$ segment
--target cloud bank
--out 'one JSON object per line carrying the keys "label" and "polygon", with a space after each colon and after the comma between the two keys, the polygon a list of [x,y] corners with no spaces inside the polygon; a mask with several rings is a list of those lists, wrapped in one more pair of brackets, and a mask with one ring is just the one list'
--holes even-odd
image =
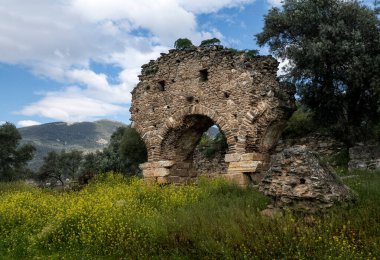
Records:
{"label": "cloud bank", "polygon": [[[65,85],[63,89],[44,92],[37,102],[26,105],[16,113],[26,116],[37,116],[68,122],[89,120],[116,115],[126,114],[131,98],[130,92],[137,83],[141,65],[158,57],[159,53],[167,51],[178,37],[187,37],[198,43],[203,39],[213,37],[224,38],[216,28],[198,29],[197,14],[217,12],[224,8],[242,8],[255,0],[212,0],[208,1],[198,0],[191,1],[183,0],[110,0],[106,1],[94,0],[63,0],[57,1],[35,0],[31,1],[17,0],[3,0],[0,9],[0,62],[9,64],[24,65],[37,75],[58,81]],[[116,76],[111,79],[106,74],[95,72],[92,66],[93,62],[115,68]],[[32,121],[20,121],[19,125],[25,126]]]}

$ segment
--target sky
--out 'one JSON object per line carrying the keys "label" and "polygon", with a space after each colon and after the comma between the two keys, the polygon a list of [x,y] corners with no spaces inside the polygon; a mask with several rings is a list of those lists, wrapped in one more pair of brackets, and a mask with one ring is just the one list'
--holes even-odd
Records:
{"label": "sky", "polygon": [[107,119],[129,123],[130,117],[129,110],[132,90],[137,84],[141,66],[172,48],[176,38],[188,38],[197,46],[202,40],[215,37],[221,40],[223,46],[239,49],[259,49],[261,54],[268,54],[267,48],[260,48],[256,45],[254,35],[262,31],[264,16],[271,7],[281,7],[281,0],[0,0],[0,124],[7,121],[22,127],[57,121],[72,122],[91,121]]}

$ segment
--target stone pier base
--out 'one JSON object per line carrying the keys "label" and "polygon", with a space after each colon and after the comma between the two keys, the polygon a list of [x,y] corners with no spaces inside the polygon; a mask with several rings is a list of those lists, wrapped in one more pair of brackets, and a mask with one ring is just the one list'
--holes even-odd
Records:
{"label": "stone pier base", "polygon": [[241,186],[245,187],[251,184],[258,184],[264,176],[264,172],[269,169],[269,162],[270,158],[268,154],[250,153],[246,153],[242,154],[236,153],[231,154],[226,154],[225,161],[229,163],[229,166],[227,172],[224,176],[228,181],[235,183]]}
{"label": "stone pier base", "polygon": [[[237,184],[244,187],[252,184],[258,184],[261,180],[269,166],[269,156],[265,154],[253,153],[246,153],[242,154],[236,153],[225,155],[225,160],[228,164],[227,172],[220,175],[230,182]],[[177,162],[173,160],[164,160],[160,161],[149,162],[139,165],[143,172],[144,179],[149,182],[155,182],[163,184],[170,183],[189,183],[195,181],[197,176],[198,176],[191,162]]]}

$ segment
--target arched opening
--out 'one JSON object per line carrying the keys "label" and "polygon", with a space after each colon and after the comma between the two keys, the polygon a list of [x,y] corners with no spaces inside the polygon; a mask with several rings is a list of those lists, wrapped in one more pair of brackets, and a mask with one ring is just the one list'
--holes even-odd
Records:
{"label": "arched opening", "polygon": [[178,127],[170,129],[166,134],[161,144],[161,156],[162,160],[174,161],[176,162],[171,169],[171,174],[173,175],[185,177],[194,177],[200,174],[210,174],[225,173],[227,170],[227,165],[224,161],[224,156],[228,149],[227,141],[222,132],[211,118],[207,116],[198,114],[192,114],[184,117],[181,124]]}
{"label": "arched opening", "polygon": [[199,142],[195,149],[193,156],[193,164],[194,168],[199,175],[211,175],[215,174],[226,173],[228,168],[228,163],[225,162],[225,155],[228,150],[228,146],[226,138],[217,125],[212,125],[208,130],[203,133]]}

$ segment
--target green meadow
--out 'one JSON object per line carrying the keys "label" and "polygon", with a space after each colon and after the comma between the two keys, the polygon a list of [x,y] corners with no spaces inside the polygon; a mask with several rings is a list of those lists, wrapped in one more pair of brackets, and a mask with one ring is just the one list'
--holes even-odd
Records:
{"label": "green meadow", "polygon": [[253,188],[243,189],[227,183],[221,179],[209,180],[201,180],[196,184],[184,186],[149,184],[138,178],[127,179],[118,174],[109,173],[102,175],[80,191],[70,190],[59,191],[28,186],[22,182],[6,183],[0,184],[0,259],[136,259],[270,259],[380,259],[380,172],[355,172],[353,177],[344,179],[347,185],[358,193],[359,199],[356,203],[349,206],[338,206],[326,213],[312,216],[287,212],[282,216],[271,218],[260,214],[269,201]]}

